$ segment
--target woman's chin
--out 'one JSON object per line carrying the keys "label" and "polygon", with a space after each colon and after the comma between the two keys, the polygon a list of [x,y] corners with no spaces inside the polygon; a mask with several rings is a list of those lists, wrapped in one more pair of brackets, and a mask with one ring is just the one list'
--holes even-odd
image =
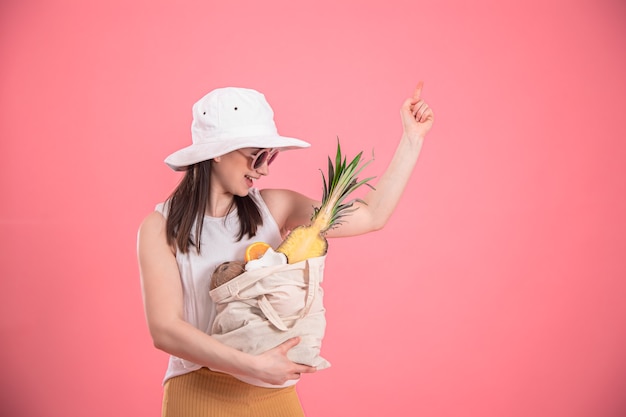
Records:
{"label": "woman's chin", "polygon": [[246,188],[242,188],[234,194],[240,197],[245,197],[249,194],[250,188],[250,187]]}

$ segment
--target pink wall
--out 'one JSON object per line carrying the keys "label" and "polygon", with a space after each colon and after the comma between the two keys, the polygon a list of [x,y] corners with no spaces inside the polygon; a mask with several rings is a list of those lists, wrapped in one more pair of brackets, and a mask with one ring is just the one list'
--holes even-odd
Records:
{"label": "pink wall", "polygon": [[180,177],[161,162],[168,153],[188,143],[192,102],[211,89],[229,84],[262,90],[274,107],[280,132],[312,141],[312,149],[284,155],[261,186],[291,187],[312,196],[321,195],[319,171],[339,135],[348,153],[376,151],[370,174],[381,174],[401,133],[398,108],[420,78],[426,81],[424,95],[435,111],[437,120],[403,201],[386,229],[376,234],[332,242],[325,284],[329,326],[323,352],[334,367],[301,380],[299,389],[308,417],[360,416],[495,417],[614,417],[626,415],[626,164],[626,7],[618,0],[495,2],[410,2],[314,1],[220,2],[22,0],[0,4],[0,164],[2,253],[0,267],[0,414],[10,416],[158,416],[166,355],[153,349],[144,321],[135,252],[136,230],[141,219],[168,194]]}

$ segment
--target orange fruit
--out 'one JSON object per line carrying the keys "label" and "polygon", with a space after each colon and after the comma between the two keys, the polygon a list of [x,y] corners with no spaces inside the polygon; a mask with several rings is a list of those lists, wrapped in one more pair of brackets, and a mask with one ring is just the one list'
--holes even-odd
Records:
{"label": "orange fruit", "polygon": [[246,263],[250,261],[261,258],[265,253],[271,246],[264,242],[255,242],[251,244],[246,248],[244,259]]}

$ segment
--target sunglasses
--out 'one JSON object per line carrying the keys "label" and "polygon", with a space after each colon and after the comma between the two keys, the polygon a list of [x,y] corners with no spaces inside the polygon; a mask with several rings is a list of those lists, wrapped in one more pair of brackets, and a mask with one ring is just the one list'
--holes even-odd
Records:
{"label": "sunglasses", "polygon": [[269,148],[265,148],[267,149],[262,149],[253,155],[249,155],[243,152],[238,150],[238,151],[246,156],[251,159],[250,164],[250,168],[254,170],[261,168],[266,162],[268,166],[276,159],[279,152],[279,149]]}

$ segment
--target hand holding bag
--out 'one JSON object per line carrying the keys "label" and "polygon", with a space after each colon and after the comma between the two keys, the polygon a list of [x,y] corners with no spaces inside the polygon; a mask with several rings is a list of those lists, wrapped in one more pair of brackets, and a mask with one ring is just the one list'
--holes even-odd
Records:
{"label": "hand holding bag", "polygon": [[325,262],[325,256],[305,260],[298,263],[265,267],[245,272],[226,283],[210,291],[210,296],[216,304],[217,314],[211,330],[212,336],[221,342],[244,352],[252,354],[260,354],[295,336],[300,336],[301,342],[289,351],[287,356],[294,362],[316,367],[319,370],[329,367],[330,363],[320,356],[321,343],[324,335],[326,323],[323,302],[323,290],[321,286]]}

